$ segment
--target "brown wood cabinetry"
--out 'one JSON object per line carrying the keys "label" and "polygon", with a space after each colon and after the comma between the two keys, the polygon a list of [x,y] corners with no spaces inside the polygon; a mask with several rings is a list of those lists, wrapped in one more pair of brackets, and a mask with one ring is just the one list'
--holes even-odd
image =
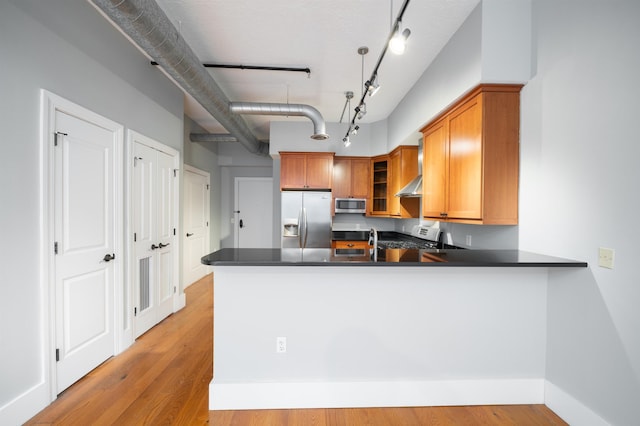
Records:
{"label": "brown wood cabinetry", "polygon": [[333,198],[361,198],[368,199],[369,193],[370,159],[361,157],[335,157],[333,164],[333,187],[332,185]]}
{"label": "brown wood cabinetry", "polygon": [[492,84],[479,86],[433,121],[422,129],[423,137],[423,181],[422,214],[425,219],[478,224],[513,225],[518,223],[519,126],[519,93],[522,85],[499,85]]}
{"label": "brown wood cabinetry", "polygon": [[288,189],[332,189],[333,165],[333,161],[334,153],[310,152],[280,152],[280,186],[281,190]]}
{"label": "brown wood cabinetry", "polygon": [[399,146],[389,154],[390,169],[389,178],[388,212],[390,216],[401,218],[419,218],[420,199],[412,197],[396,197],[395,194],[397,193],[414,178],[421,173],[418,169],[418,146]]}
{"label": "brown wood cabinetry", "polygon": [[388,202],[389,188],[388,184],[389,174],[389,155],[375,156],[371,160],[371,201],[368,209],[370,215],[378,216],[379,215],[384,216],[388,215]]}
{"label": "brown wood cabinetry", "polygon": [[340,249],[369,249],[370,247],[368,241],[358,240],[350,241],[352,240],[334,240],[332,246],[333,248]]}

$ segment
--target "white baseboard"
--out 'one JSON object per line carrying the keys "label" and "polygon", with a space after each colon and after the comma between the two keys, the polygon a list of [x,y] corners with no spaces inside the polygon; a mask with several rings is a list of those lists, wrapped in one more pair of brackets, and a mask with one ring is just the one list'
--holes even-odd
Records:
{"label": "white baseboard", "polygon": [[40,383],[0,408],[0,425],[19,425],[24,423],[43,409],[51,402],[50,397],[48,384],[44,382]]}
{"label": "white baseboard", "polygon": [[544,379],[515,379],[513,380],[479,380],[433,381],[345,382],[275,383],[219,383],[212,381],[209,388],[209,410],[313,408],[380,407],[512,404],[542,404],[544,400]]}
{"label": "white baseboard", "polygon": [[603,419],[582,403],[571,396],[549,381],[545,381],[545,393],[544,402],[546,406],[568,423],[575,426],[587,425],[592,426],[605,426],[610,424]]}

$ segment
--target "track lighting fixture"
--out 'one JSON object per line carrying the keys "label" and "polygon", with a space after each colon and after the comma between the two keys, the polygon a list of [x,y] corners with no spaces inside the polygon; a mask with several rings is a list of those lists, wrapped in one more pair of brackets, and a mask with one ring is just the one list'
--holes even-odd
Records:
{"label": "track lighting fixture", "polygon": [[[404,0],[399,12],[395,20],[391,26],[391,31],[371,75],[370,79],[364,83],[364,57],[369,51],[368,47],[362,47],[358,48],[358,54],[360,54],[362,59],[362,79],[361,83],[362,92],[360,102],[354,110],[355,112],[350,125],[343,140],[344,146],[347,147],[351,144],[349,136],[356,135],[359,127],[355,125],[356,119],[360,120],[366,115],[366,103],[364,102],[366,95],[372,96],[379,90],[380,86],[378,80],[378,70],[387,51],[390,50],[397,54],[402,54],[406,48],[406,42],[412,32],[407,28],[401,31],[401,23],[402,19],[410,0]],[[350,109],[350,98],[347,94],[347,99],[345,103],[345,109],[348,104]],[[390,0],[391,10],[393,14],[393,0]],[[353,96],[353,92],[344,92],[349,93]],[[342,116],[340,121],[342,122]]]}
{"label": "track lighting fixture", "polygon": [[377,74],[375,74],[372,80],[367,81],[366,86],[369,96],[373,96],[377,93],[380,88],[380,87]]}
{"label": "track lighting fixture", "polygon": [[362,102],[356,109],[357,118],[361,120],[366,114],[367,112],[366,107],[366,103]]}
{"label": "track lighting fixture", "polygon": [[410,28],[405,28],[400,34],[400,27],[399,22],[394,33],[394,35],[389,42],[389,48],[393,53],[398,54],[403,54],[406,49],[407,40],[411,33]]}

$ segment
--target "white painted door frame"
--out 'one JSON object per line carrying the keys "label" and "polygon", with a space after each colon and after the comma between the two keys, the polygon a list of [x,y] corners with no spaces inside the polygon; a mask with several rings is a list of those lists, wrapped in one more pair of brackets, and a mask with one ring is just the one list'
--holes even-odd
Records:
{"label": "white painted door frame", "polygon": [[[119,213],[123,207],[123,192],[122,188],[123,164],[124,127],[117,123],[45,90],[41,90],[41,127],[40,131],[41,151],[41,193],[40,226],[41,291],[43,296],[39,302],[41,306],[42,351],[41,358],[44,371],[42,375],[43,387],[48,385],[50,402],[57,398],[56,352],[56,292],[54,286],[56,274],[55,268],[56,264],[54,248],[55,236],[55,193],[54,188],[56,128],[55,112],[62,112],[102,127],[113,134],[114,158],[113,182],[114,186],[114,210]],[[123,325],[122,320],[122,303],[124,287],[123,262],[114,262],[113,310],[109,326],[114,329],[114,354],[120,353],[124,348],[121,341]],[[123,234],[123,219],[121,215],[116,214],[114,218],[114,250],[116,254],[124,255]]]}

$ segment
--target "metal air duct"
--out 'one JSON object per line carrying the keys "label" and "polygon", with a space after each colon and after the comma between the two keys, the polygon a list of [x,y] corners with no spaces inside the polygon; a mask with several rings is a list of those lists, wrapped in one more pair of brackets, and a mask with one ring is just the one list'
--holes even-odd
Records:
{"label": "metal air duct", "polygon": [[206,110],[250,152],[261,155],[268,155],[269,151],[268,144],[257,140],[241,117],[230,113],[228,108],[229,100],[159,6],[152,0],[91,0],[107,17],[127,35],[148,55],[162,67],[166,73],[174,79],[180,87],[202,105]]}
{"label": "metal air duct", "polygon": [[326,132],[326,128],[324,120],[320,112],[316,109],[308,105],[300,104],[264,103],[236,102],[229,103],[229,110],[234,113],[240,114],[257,115],[297,116],[304,116],[308,118],[312,121],[314,128],[314,134],[310,137],[315,140],[325,140],[330,137]]}
{"label": "metal air duct", "polygon": [[232,135],[228,134],[221,134],[199,133],[190,133],[190,138],[191,142],[238,142],[237,138]]}

